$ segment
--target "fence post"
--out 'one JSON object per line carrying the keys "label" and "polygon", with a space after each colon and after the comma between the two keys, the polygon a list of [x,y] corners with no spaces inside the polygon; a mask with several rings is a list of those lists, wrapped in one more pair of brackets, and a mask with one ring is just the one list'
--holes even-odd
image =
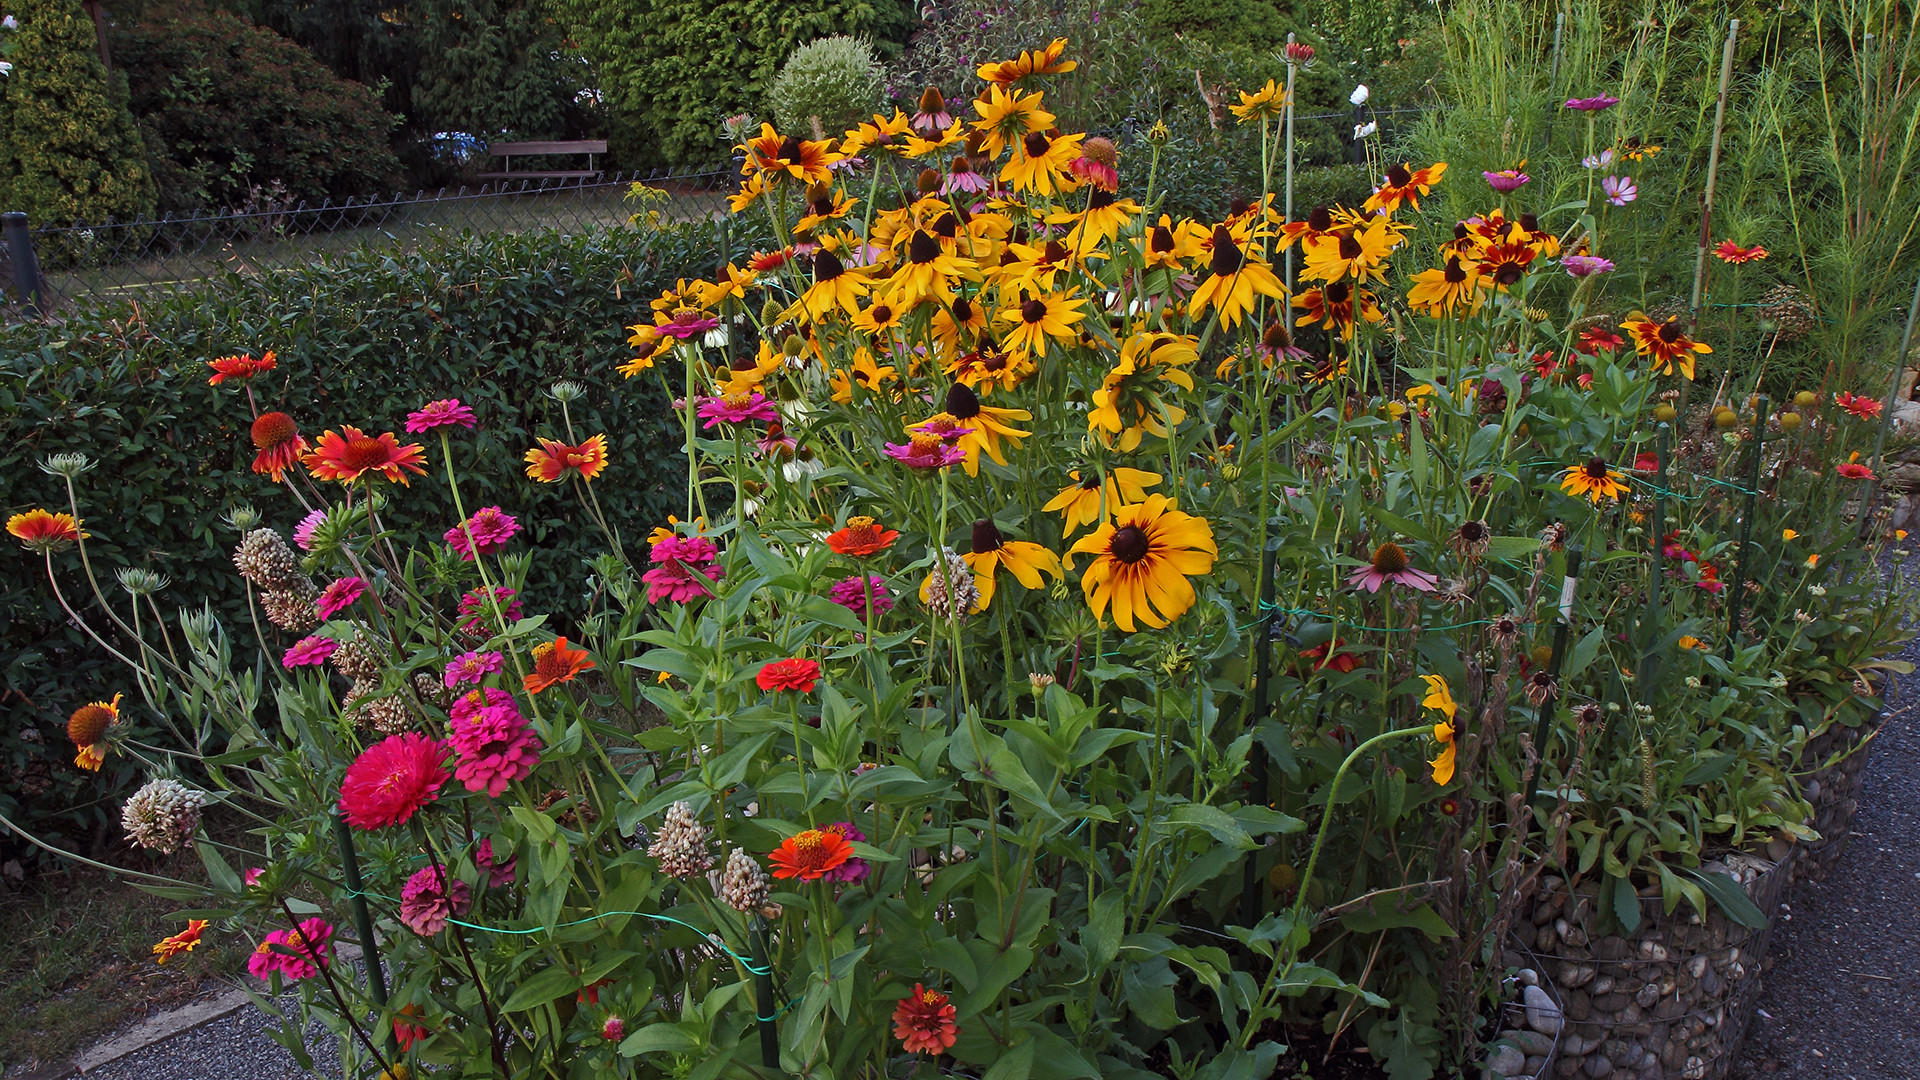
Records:
{"label": "fence post", "polygon": [[3,230],[11,259],[14,284],[21,301],[37,316],[44,316],[47,312],[44,289],[28,226],[28,217],[23,211],[0,213],[0,226]]}

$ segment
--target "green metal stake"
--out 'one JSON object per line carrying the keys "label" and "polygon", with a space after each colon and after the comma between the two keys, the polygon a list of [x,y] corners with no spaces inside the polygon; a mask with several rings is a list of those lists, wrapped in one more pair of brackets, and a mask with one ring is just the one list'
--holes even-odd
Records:
{"label": "green metal stake", "polygon": [[754,966],[755,992],[763,1067],[778,1071],[780,1063],[777,1025],[773,1002],[774,991],[766,941],[767,927],[764,919],[756,916],[752,932],[748,936]]}
{"label": "green metal stake", "polygon": [[1731,662],[1740,625],[1746,570],[1749,558],[1759,485],[1759,478],[1765,443],[1765,427],[1771,403],[1766,395],[1756,397],[1752,431],[1753,435],[1749,464],[1747,490],[1735,571],[1730,587],[1732,593],[1729,605],[1727,640],[1723,655]]}
{"label": "green metal stake", "polygon": [[1546,764],[1546,741],[1552,721],[1558,710],[1559,693],[1558,684],[1566,655],[1574,602],[1578,589],[1582,552],[1579,547],[1569,547],[1560,603],[1560,617],[1547,670],[1554,680],[1554,694],[1540,705],[1533,733],[1533,743],[1538,763],[1531,772],[1525,806],[1528,812],[1522,823],[1531,822],[1531,811]]}
{"label": "green metal stake", "polygon": [[1664,545],[1666,497],[1669,483],[1669,461],[1672,426],[1662,421],[1658,426],[1656,437],[1657,473],[1653,512],[1651,519],[1651,547],[1652,563],[1647,606],[1642,629],[1642,651],[1637,678],[1640,686],[1647,686],[1656,673],[1659,661],[1655,649],[1660,633],[1664,571]]}
{"label": "green metal stake", "polygon": [[350,830],[337,810],[332,816],[335,840],[341,856],[343,874],[367,972],[369,991],[376,1002],[383,1007],[387,1004],[388,995],[369,908]]}

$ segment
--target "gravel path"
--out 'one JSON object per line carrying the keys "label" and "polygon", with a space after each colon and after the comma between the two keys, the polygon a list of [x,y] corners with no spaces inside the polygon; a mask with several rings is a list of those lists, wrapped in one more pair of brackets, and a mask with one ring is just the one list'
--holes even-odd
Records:
{"label": "gravel path", "polygon": [[[1772,933],[1772,964],[1736,1080],[1920,1080],[1920,674],[1901,677],[1893,711],[1871,749],[1862,779],[1858,814],[1845,851],[1824,882],[1797,882],[1785,898],[1789,908]],[[1903,562],[1906,587],[1913,588],[1920,573],[1920,559]],[[1920,664],[1920,642],[1911,643],[1902,658]]]}
{"label": "gravel path", "polygon": [[[88,1080],[300,1080],[310,1075],[296,1063],[291,1053],[269,1037],[274,1019],[250,1005],[231,1014],[135,1052],[84,1074]],[[339,1068],[335,1040],[317,1023],[307,1030],[307,1043],[319,1076],[337,1076]]]}

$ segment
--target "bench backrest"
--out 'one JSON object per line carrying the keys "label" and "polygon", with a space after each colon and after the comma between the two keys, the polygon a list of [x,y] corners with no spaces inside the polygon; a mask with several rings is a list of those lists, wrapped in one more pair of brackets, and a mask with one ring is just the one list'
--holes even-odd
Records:
{"label": "bench backrest", "polygon": [[511,156],[541,154],[598,154],[607,153],[607,140],[577,140],[570,141],[494,143],[487,149],[491,156]]}

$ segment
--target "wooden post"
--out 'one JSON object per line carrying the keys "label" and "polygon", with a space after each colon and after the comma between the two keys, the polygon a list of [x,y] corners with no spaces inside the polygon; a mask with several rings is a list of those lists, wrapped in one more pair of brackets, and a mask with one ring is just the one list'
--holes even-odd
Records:
{"label": "wooden post", "polygon": [[1740,20],[1732,19],[1729,23],[1723,53],[1711,148],[1705,185],[1701,198],[1701,220],[1690,306],[1690,319],[1693,326],[1698,326],[1708,254],[1711,244],[1711,219],[1735,46]]}

